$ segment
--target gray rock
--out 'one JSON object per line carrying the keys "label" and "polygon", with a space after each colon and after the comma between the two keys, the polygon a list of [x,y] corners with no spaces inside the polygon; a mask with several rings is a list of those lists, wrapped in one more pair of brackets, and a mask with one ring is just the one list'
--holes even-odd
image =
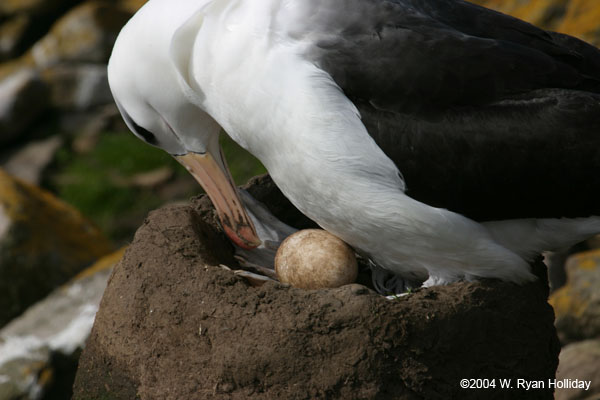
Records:
{"label": "gray rock", "polygon": [[12,154],[2,166],[9,174],[31,184],[37,185],[40,183],[43,172],[52,161],[57,151],[63,143],[63,139],[60,136],[56,135],[45,139],[30,142]]}
{"label": "gray rock", "polygon": [[[76,142],[80,136],[96,136],[106,129],[114,131],[127,131],[127,126],[118,126],[119,122],[123,124],[121,115],[113,101],[109,104],[105,105],[89,110],[79,112],[77,111],[66,112],[61,114],[58,123],[61,130],[73,137]],[[117,128],[113,128],[116,124]]]}
{"label": "gray rock", "polygon": [[130,13],[111,3],[96,1],[88,1],[74,8],[58,20],[52,27],[49,33],[40,40],[33,46],[28,54],[33,60],[36,66],[42,69],[66,62],[102,63],[107,61],[117,35],[121,28],[130,17]]}
{"label": "gray rock", "polygon": [[556,376],[557,381],[566,381],[573,382],[574,380],[590,382],[589,390],[578,388],[560,388],[555,391],[555,400],[594,400],[600,398],[600,339],[594,339],[571,344],[564,347],[561,352],[559,359],[559,365]]}
{"label": "gray rock", "polygon": [[[59,391],[70,387],[72,382],[63,382],[72,378],[76,367],[79,351],[83,348],[91,329],[100,300],[113,266],[117,263],[123,254],[122,250],[102,259],[85,273],[74,279],[68,284],[56,290],[45,299],[32,306],[22,315],[0,330],[0,400],[25,399],[37,399],[51,391],[55,398],[69,398],[71,394]],[[56,360],[60,360],[60,365],[55,364]]]}
{"label": "gray rock", "polygon": [[90,109],[96,106],[112,103],[113,100],[108,83],[107,74],[107,67],[103,64],[61,64],[50,68],[43,71],[42,76],[50,90],[50,100],[53,107],[63,110],[72,111],[81,111]]}
{"label": "gray rock", "polygon": [[60,122],[61,129],[72,134],[74,137],[72,144],[72,149],[79,154],[92,152],[99,140],[102,133],[107,130],[118,131],[128,130],[126,126],[114,129],[115,123],[122,123],[121,115],[113,102],[107,105],[96,108],[92,112],[66,113],[61,117]]}
{"label": "gray rock", "polygon": [[111,244],[97,228],[76,210],[47,192],[13,177],[0,169],[0,327],[19,315],[28,307],[43,298],[55,288],[65,282],[101,257],[109,253],[112,248]]}
{"label": "gray rock", "polygon": [[48,106],[48,90],[45,84],[41,80],[38,74],[32,69],[21,69],[9,75],[0,81],[0,144],[5,144],[15,140],[21,136],[24,132]]}

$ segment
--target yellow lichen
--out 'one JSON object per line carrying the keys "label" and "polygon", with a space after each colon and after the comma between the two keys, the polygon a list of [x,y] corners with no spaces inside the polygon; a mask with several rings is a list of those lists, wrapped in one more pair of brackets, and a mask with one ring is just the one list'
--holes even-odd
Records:
{"label": "yellow lichen", "polygon": [[128,246],[124,246],[118,250],[101,258],[95,263],[90,267],[81,272],[73,278],[73,282],[74,281],[80,280],[93,275],[100,271],[112,268],[120,261],[124,254]]}
{"label": "yellow lichen", "polygon": [[[0,202],[6,215],[11,221],[11,230],[22,232],[21,237],[26,239],[16,244],[12,252],[23,254],[42,254],[50,252],[64,255],[75,264],[88,263],[110,252],[112,248],[111,244],[99,230],[76,210],[48,192],[13,177],[0,169]],[[73,265],[65,265],[64,268],[69,268]]]}
{"label": "yellow lichen", "polygon": [[597,268],[598,264],[596,260],[590,259],[584,259],[586,260],[582,260],[579,264],[579,269],[588,270],[593,270]]}
{"label": "yellow lichen", "polygon": [[573,273],[578,270],[583,270],[590,271],[594,270],[600,266],[600,249],[595,249],[573,255],[568,259],[567,264],[567,269],[569,272],[569,274]]}
{"label": "yellow lichen", "polygon": [[579,317],[583,315],[590,305],[590,299],[582,296],[592,287],[591,282],[580,278],[582,272],[587,275],[589,271],[594,270],[600,266],[600,249],[596,249],[576,254],[570,257],[567,262],[567,273],[569,283],[555,292],[550,297],[549,302],[553,307],[555,311],[557,319],[567,315],[571,315],[575,317]]}
{"label": "yellow lichen", "polygon": [[577,292],[569,284],[555,291],[550,297],[549,302],[554,309],[557,320],[558,319],[567,315],[571,315],[577,317],[579,317],[583,315],[589,305],[589,303],[579,297]]}
{"label": "yellow lichen", "polygon": [[600,44],[600,3],[596,0],[571,0],[566,16],[558,28],[559,31],[573,35],[597,45]]}
{"label": "yellow lichen", "polygon": [[9,15],[37,11],[44,6],[44,0],[3,0],[0,3],[0,14]]}
{"label": "yellow lichen", "polygon": [[471,2],[506,13],[546,29],[553,30],[571,35],[596,45],[600,44],[600,2],[596,0],[471,0]]}
{"label": "yellow lichen", "polygon": [[47,387],[49,386],[53,383],[54,377],[54,371],[51,366],[50,368],[49,366],[45,368],[39,373],[38,381],[37,384],[43,387]]}
{"label": "yellow lichen", "polygon": [[132,13],[136,11],[148,1],[146,0],[122,0],[120,5],[125,9],[130,12],[132,12]]}
{"label": "yellow lichen", "polygon": [[550,28],[548,25],[553,22],[554,18],[561,17],[556,15],[556,11],[566,7],[569,0],[479,0],[475,1],[471,0],[471,2],[508,14],[545,28]]}

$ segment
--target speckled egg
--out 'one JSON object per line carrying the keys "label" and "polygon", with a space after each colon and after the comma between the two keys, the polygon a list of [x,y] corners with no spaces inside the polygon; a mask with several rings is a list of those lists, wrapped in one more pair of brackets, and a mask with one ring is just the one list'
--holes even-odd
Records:
{"label": "speckled egg", "polygon": [[277,251],[275,259],[275,269],[277,276],[281,282],[289,284],[295,287],[307,289],[332,288],[355,282],[358,274],[357,261],[353,250],[344,242],[335,236],[324,230],[316,229],[306,229],[294,233],[284,240]]}

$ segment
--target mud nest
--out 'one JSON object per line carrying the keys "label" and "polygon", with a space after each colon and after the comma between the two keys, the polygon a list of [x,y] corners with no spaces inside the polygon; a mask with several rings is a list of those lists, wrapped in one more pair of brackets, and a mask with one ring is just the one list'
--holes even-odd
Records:
{"label": "mud nest", "polygon": [[[220,229],[208,198],[198,197],[188,205],[168,206],[151,213],[139,230],[120,264],[115,268],[103,298],[90,339],[82,355],[74,389],[74,399],[379,399],[518,398],[525,393],[517,388],[517,379],[547,381],[554,376],[558,361],[559,345],[553,323],[553,311],[547,303],[547,285],[541,280],[523,287],[496,281],[462,283],[419,290],[391,301],[358,283],[335,289],[306,291],[271,282],[257,288],[219,265],[236,268],[232,247]],[[288,203],[267,176],[252,180],[249,191],[283,221],[298,228],[314,225]],[[461,379],[495,379],[496,389],[461,389]],[[527,398],[553,398],[551,389],[528,391]],[[501,389],[499,379],[511,379],[513,389]]]}

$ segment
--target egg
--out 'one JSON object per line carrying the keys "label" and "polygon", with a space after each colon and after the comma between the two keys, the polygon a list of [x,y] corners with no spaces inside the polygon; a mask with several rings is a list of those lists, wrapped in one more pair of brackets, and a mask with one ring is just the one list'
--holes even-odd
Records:
{"label": "egg", "polygon": [[344,242],[335,236],[324,230],[316,229],[308,229],[298,231],[286,238],[281,244],[276,254],[275,261],[275,270],[279,280],[292,286],[306,289],[333,288],[355,282],[358,274],[358,266],[354,251]]}

